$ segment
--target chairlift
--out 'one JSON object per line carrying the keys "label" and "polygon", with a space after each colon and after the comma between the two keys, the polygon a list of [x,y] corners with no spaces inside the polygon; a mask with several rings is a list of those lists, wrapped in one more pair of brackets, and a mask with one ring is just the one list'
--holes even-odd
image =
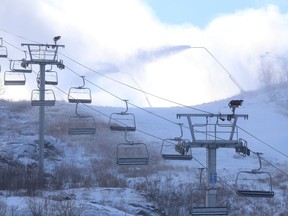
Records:
{"label": "chairlift", "polygon": [[31,105],[34,106],[54,106],[55,104],[56,99],[55,96],[54,91],[50,89],[46,89],[44,92],[45,98],[45,100],[41,100],[40,98],[41,90],[37,89],[33,89],[31,95]]}
{"label": "chairlift", "polygon": [[4,76],[4,85],[25,85],[26,82],[26,78],[24,73],[18,72],[9,71],[5,71]]}
{"label": "chairlift", "polygon": [[260,154],[262,153],[256,153],[258,157],[260,166],[258,169],[254,169],[251,171],[239,171],[236,177],[236,183],[235,183],[237,190],[236,188],[236,193],[240,196],[244,197],[265,198],[270,198],[274,197],[274,192],[272,189],[272,178],[269,172],[261,171],[262,165]]}
{"label": "chairlift", "polygon": [[24,65],[22,60],[10,60],[10,70],[14,72],[29,73],[33,72],[32,71],[32,68],[25,64]]}
{"label": "chairlift", "polygon": [[113,113],[110,115],[109,122],[109,126],[112,131],[134,131],[136,130],[136,126],[135,115],[132,113],[128,113],[128,100],[124,100],[124,101],[126,104],[126,110],[122,112],[118,113]]}
{"label": "chairlift", "polygon": [[192,152],[190,147],[190,143],[188,140],[182,139],[183,135],[183,133],[182,124],[179,124],[181,132],[181,133],[180,137],[179,137],[164,139],[162,143],[161,150],[161,154],[163,159],[170,160],[192,160]]}
{"label": "chairlift", "polygon": [[8,52],[7,47],[3,45],[3,38],[0,38],[0,58],[7,58],[8,56]]}
{"label": "chairlift", "polygon": [[[46,70],[45,73],[45,84],[48,85],[58,85],[58,75],[56,71]],[[36,80],[37,78],[37,83],[39,86],[40,82],[40,72],[38,72],[37,76]]]}
{"label": "chairlift", "polygon": [[83,80],[83,85],[78,87],[71,87],[69,90],[68,97],[68,101],[71,103],[91,103],[92,101],[91,91],[90,89],[85,87],[85,81],[84,76],[81,76]]}
{"label": "chairlift", "polygon": [[69,123],[68,134],[71,135],[92,135],[96,133],[96,123],[94,118],[93,117],[93,116],[80,115],[78,112],[78,102],[76,105],[75,113],[76,111],[76,116],[73,116],[69,117]]}
{"label": "chairlift", "polygon": [[126,143],[121,143],[117,145],[117,153],[116,151],[117,157],[117,164],[120,165],[147,165],[149,160],[149,153],[146,144],[139,142],[132,142],[127,140],[127,130],[125,133],[125,137]]}

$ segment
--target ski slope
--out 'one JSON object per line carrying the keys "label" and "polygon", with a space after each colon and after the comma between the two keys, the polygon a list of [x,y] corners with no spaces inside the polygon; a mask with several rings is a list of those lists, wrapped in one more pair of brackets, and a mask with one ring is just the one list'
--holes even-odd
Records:
{"label": "ski slope", "polygon": [[[228,114],[232,113],[227,103],[232,99],[241,99],[237,97],[200,105],[192,108],[186,107],[154,108],[137,108],[130,106],[128,111],[135,115],[137,127],[136,131],[127,134],[127,140],[140,141],[147,145],[150,156],[148,166],[122,167],[116,165],[116,148],[119,143],[125,142],[125,132],[110,132],[108,126],[109,116],[113,113],[123,111],[124,107],[89,107],[85,110],[96,118],[97,122],[96,134],[92,136],[68,136],[66,123],[74,111],[74,106],[66,103],[60,102],[54,107],[47,109],[46,126],[47,135],[45,139],[48,143],[45,149],[45,173],[52,173],[57,166],[71,166],[84,173],[99,172],[94,184],[86,188],[82,186],[75,186],[68,182],[62,189],[42,192],[36,201],[40,204],[49,197],[51,207],[56,202],[55,197],[68,197],[68,201],[78,203],[75,205],[84,209],[81,215],[110,215],[134,215],[142,211],[149,215],[165,215],[165,206],[159,206],[159,199],[154,201],[155,194],[151,197],[151,189],[172,195],[182,197],[192,189],[196,189],[199,181],[199,173],[198,168],[206,167],[206,149],[202,148],[192,149],[193,157],[192,161],[164,161],[161,157],[160,152],[162,141],[167,138],[174,138],[180,135],[179,123],[183,123],[183,138],[192,140],[186,119],[177,119],[176,115],[180,113],[203,113],[203,112]],[[231,211],[240,212],[245,210],[247,214],[254,212],[255,205],[265,209],[260,213],[269,215],[285,212],[287,205],[287,199],[283,190],[288,186],[284,179],[287,179],[287,160],[288,150],[286,146],[288,122],[287,118],[288,94],[285,88],[267,91],[249,92],[242,95],[243,105],[236,110],[236,114],[248,114],[249,119],[239,119],[237,124],[239,128],[239,137],[246,140],[249,148],[254,152],[261,152],[263,160],[263,170],[268,171],[272,177],[275,195],[272,200],[239,200],[233,190],[237,173],[242,170],[250,170],[259,168],[258,159],[255,154],[245,157],[238,155],[234,149],[217,149],[217,173],[219,185],[230,191],[229,200],[232,204]],[[38,117],[36,108],[31,108],[28,102],[22,103],[1,101],[1,150],[1,163],[16,161],[26,165],[37,164]],[[13,206],[17,206],[18,215],[29,215],[28,195],[16,195],[12,196],[10,192],[3,190],[0,199],[7,204],[11,210]],[[104,174],[102,181],[112,180],[116,177],[126,181],[127,186],[109,187],[96,186],[99,178]],[[181,208],[184,216],[188,214],[186,208],[194,203],[187,199]],[[236,201],[242,203],[246,203],[248,207],[238,210],[232,203]],[[90,168],[92,161],[95,161],[95,169]],[[189,190],[182,190],[189,185]]]}

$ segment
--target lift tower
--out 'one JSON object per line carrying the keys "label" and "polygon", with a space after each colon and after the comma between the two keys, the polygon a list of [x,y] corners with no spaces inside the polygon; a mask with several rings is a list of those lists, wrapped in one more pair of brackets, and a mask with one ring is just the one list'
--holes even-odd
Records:
{"label": "lift tower", "polygon": [[60,69],[64,69],[65,67],[62,60],[58,60],[58,47],[64,47],[64,45],[58,45],[57,42],[60,38],[60,36],[56,36],[54,39],[54,44],[30,44],[24,43],[20,46],[27,46],[30,59],[23,59],[21,66],[25,68],[29,65],[39,65],[40,69],[38,87],[39,88],[37,96],[36,103],[33,104],[33,97],[32,100],[32,105],[39,106],[39,172],[38,181],[39,187],[44,187],[44,149],[45,115],[45,106],[50,106],[55,104],[49,100],[45,100],[46,91],[45,86],[45,66],[48,65],[52,66],[55,65]]}
{"label": "lift tower", "polygon": [[241,105],[243,101],[241,100],[234,100],[229,103],[229,107],[232,109],[232,114],[177,114],[177,118],[187,118],[191,134],[192,140],[189,145],[190,148],[206,148],[207,156],[207,171],[208,173],[206,181],[206,187],[210,189],[206,189],[206,203],[205,207],[196,207],[192,208],[192,215],[219,215],[219,212],[228,212],[228,210],[221,207],[217,207],[217,192],[216,185],[217,181],[216,160],[216,152],[218,148],[234,148],[237,152],[245,155],[249,155],[249,150],[247,147],[247,141],[238,138],[238,133],[237,122],[238,118],[242,118],[247,119],[249,115],[243,114],[235,114],[235,109]]}

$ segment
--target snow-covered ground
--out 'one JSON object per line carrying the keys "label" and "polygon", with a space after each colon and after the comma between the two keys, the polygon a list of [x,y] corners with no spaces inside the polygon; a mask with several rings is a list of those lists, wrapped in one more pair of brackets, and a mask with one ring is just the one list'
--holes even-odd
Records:
{"label": "snow-covered ground", "polygon": [[154,203],[148,199],[146,194],[140,193],[128,188],[79,188],[77,189],[73,189],[61,191],[53,191],[40,193],[42,195],[37,197],[17,196],[6,196],[4,201],[7,203],[7,215],[12,215],[12,208],[14,215],[45,215],[49,216],[58,215],[84,215],[91,216],[100,215],[107,216],[116,215],[122,216],[145,215],[166,215],[156,208]]}
{"label": "snow-covered ground", "polygon": [[[28,191],[22,190],[3,190],[1,202],[7,205],[7,215],[31,215],[31,205],[48,206],[52,209],[59,208],[58,200],[78,206],[73,209],[76,215],[165,215],[164,209],[168,215],[175,215],[172,210],[167,210],[167,205],[173,203],[182,209],[174,211],[181,215],[188,215],[187,207],[193,204],[190,196],[197,187],[199,180],[199,168],[206,166],[206,149],[202,148],[193,149],[193,161],[165,161],[161,158],[160,151],[163,139],[177,137],[181,134],[178,123],[183,123],[183,138],[191,140],[187,119],[177,119],[175,114],[184,113],[202,113],[199,111],[186,107],[156,108],[147,108],[141,109],[130,106],[129,111],[136,116],[137,131],[127,133],[127,139],[144,143],[148,148],[150,156],[148,166],[116,166],[116,150],[119,143],[125,142],[124,132],[111,132],[108,127],[109,116],[113,113],[123,111],[125,108],[109,107],[93,107],[87,110],[96,120],[97,126],[95,135],[68,136],[67,132],[69,116],[74,114],[74,106],[60,101],[55,107],[46,108],[45,167],[48,181],[52,181],[54,185],[41,192],[34,192],[37,196],[32,200],[28,198]],[[193,108],[207,112],[227,114],[231,113],[228,103],[232,99],[244,99],[243,105],[236,110],[236,114],[249,114],[249,119],[241,119],[236,123],[239,127],[239,138],[245,139],[248,143],[248,147],[254,152],[263,152],[263,170],[268,171],[272,176],[275,197],[271,199],[240,199],[233,190],[237,173],[242,170],[251,170],[259,167],[258,160],[255,154],[245,157],[239,156],[234,149],[217,149],[217,172],[219,185],[226,191],[226,197],[222,200],[228,200],[231,206],[230,215],[248,214],[257,215],[286,215],[288,206],[288,199],[286,194],[288,173],[287,162],[288,148],[286,147],[288,122],[288,88],[279,89],[244,93],[242,96],[200,105]],[[11,164],[16,161],[20,164],[38,167],[38,150],[37,146],[38,132],[38,108],[30,106],[29,102],[13,102],[1,101],[0,125],[1,143],[0,154],[1,164]],[[59,181],[53,175],[58,172],[64,174]],[[203,206],[202,197],[196,204]],[[83,172],[78,178],[78,172]],[[58,182],[58,187],[54,186]],[[50,202],[45,204],[45,200]]]}

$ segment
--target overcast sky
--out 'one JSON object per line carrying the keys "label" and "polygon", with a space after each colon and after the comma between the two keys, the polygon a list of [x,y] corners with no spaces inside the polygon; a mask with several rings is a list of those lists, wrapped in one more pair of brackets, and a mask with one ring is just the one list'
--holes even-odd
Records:
{"label": "overcast sky", "polygon": [[[193,105],[228,97],[240,93],[240,90],[249,91],[260,87],[259,74],[260,56],[268,52],[276,56],[286,56],[288,44],[288,2],[283,0],[266,1],[252,0],[219,1],[161,0],[156,1],[150,0],[47,0],[1,0],[0,15],[0,35],[4,40],[4,45],[9,49],[9,59],[18,59],[23,58],[21,43],[51,43],[56,35],[62,35],[59,44],[65,45],[59,56],[64,62],[66,69],[59,72],[59,89],[67,93],[70,87],[81,85],[81,78],[74,74],[84,75],[88,81],[87,85],[92,91],[94,104],[114,106],[124,105],[120,99],[126,99],[139,106],[174,106],[176,105],[159,99],[159,97],[187,105]],[[33,88],[37,88],[34,74],[27,74],[27,86],[15,87],[7,87],[3,98],[30,99],[30,93]],[[58,99],[66,99],[67,95],[58,90],[54,89]],[[1,58],[2,76],[7,67],[7,60]],[[135,88],[151,93],[147,94],[135,90]],[[36,66],[32,69],[38,70]],[[154,98],[151,94],[158,96]]]}

